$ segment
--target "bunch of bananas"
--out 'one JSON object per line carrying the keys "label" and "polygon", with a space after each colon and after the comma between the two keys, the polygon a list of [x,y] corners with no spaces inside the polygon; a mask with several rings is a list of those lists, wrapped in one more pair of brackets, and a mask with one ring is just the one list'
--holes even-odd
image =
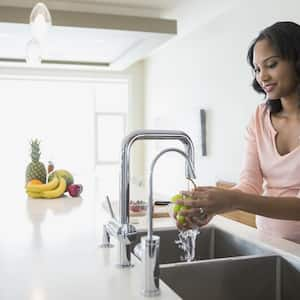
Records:
{"label": "bunch of bananas", "polygon": [[26,192],[30,198],[43,198],[50,199],[57,198],[62,196],[66,190],[67,185],[66,181],[63,177],[59,177],[55,176],[51,181],[45,184],[38,184],[29,182],[26,186]]}

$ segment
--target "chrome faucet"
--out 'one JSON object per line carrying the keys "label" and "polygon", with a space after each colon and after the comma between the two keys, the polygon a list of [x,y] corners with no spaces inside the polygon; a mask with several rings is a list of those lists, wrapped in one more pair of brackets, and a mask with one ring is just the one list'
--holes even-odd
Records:
{"label": "chrome faucet", "polygon": [[181,131],[167,130],[138,130],[132,132],[123,139],[121,150],[120,191],[119,204],[120,202],[119,220],[114,218],[106,225],[104,225],[104,231],[105,243],[101,246],[106,247],[110,247],[109,236],[113,236],[117,238],[119,242],[119,266],[124,267],[131,267],[131,249],[130,245],[137,235],[135,227],[129,223],[130,180],[130,151],[133,144],[139,140],[177,140],[183,143],[185,149],[185,153],[191,162],[191,166],[186,162],[186,177],[191,178],[193,175],[193,169],[190,167],[194,165],[194,147],[191,138],[185,133]]}
{"label": "chrome faucet", "polygon": [[185,158],[187,163],[189,167],[190,173],[185,176],[189,179],[195,178],[195,175],[193,161],[189,158],[187,154],[180,150],[176,148],[167,148],[159,153],[154,159],[151,165],[150,171],[149,186],[149,194],[147,212],[148,223],[147,230],[147,234],[141,238],[141,243],[135,248],[135,252],[137,256],[141,259],[143,266],[143,282],[142,291],[143,295],[150,297],[159,295],[160,292],[159,287],[159,251],[160,237],[153,234],[153,173],[156,163],[160,157],[164,154],[168,152],[176,152],[180,154]]}

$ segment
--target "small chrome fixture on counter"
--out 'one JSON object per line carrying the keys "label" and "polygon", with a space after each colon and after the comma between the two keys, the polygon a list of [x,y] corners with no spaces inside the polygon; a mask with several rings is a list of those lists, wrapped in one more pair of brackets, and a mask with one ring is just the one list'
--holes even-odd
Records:
{"label": "small chrome fixture on counter", "polygon": [[[138,130],[131,133],[124,138],[122,143],[121,156],[120,194],[119,203],[120,205],[119,220],[112,218],[109,223],[104,226],[104,231],[103,233],[106,241],[109,241],[109,236],[113,236],[119,241],[119,267],[131,267],[131,249],[130,245],[136,238],[136,230],[134,226],[130,224],[129,219],[130,176],[130,153],[131,147],[137,140],[177,140],[183,143],[185,150],[185,154],[191,163],[186,163],[186,178],[193,178],[194,174],[193,170],[194,164],[194,147],[192,141],[188,135],[182,131],[164,130]],[[103,247],[107,246],[111,243],[108,242],[101,245]],[[151,219],[151,225],[152,223],[152,217]]]}

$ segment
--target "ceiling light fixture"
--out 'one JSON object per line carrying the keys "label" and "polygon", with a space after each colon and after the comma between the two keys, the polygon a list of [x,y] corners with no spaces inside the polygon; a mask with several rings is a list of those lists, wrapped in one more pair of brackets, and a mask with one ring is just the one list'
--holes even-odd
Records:
{"label": "ceiling light fixture", "polygon": [[42,44],[52,24],[52,20],[51,15],[47,7],[44,3],[38,2],[33,8],[31,12],[29,23],[30,23],[30,27],[32,38],[27,44],[27,48],[26,63],[33,65],[37,65],[41,63],[42,57]]}

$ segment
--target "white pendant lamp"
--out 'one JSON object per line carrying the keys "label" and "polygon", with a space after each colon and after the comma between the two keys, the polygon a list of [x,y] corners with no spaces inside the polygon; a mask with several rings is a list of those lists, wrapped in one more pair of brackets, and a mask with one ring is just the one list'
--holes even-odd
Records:
{"label": "white pendant lamp", "polygon": [[29,23],[30,23],[30,27],[32,38],[27,44],[27,52],[26,59],[27,63],[33,65],[37,65],[41,63],[42,57],[42,45],[49,30],[52,24],[52,20],[51,15],[47,7],[44,3],[38,2],[33,8],[31,12]]}

